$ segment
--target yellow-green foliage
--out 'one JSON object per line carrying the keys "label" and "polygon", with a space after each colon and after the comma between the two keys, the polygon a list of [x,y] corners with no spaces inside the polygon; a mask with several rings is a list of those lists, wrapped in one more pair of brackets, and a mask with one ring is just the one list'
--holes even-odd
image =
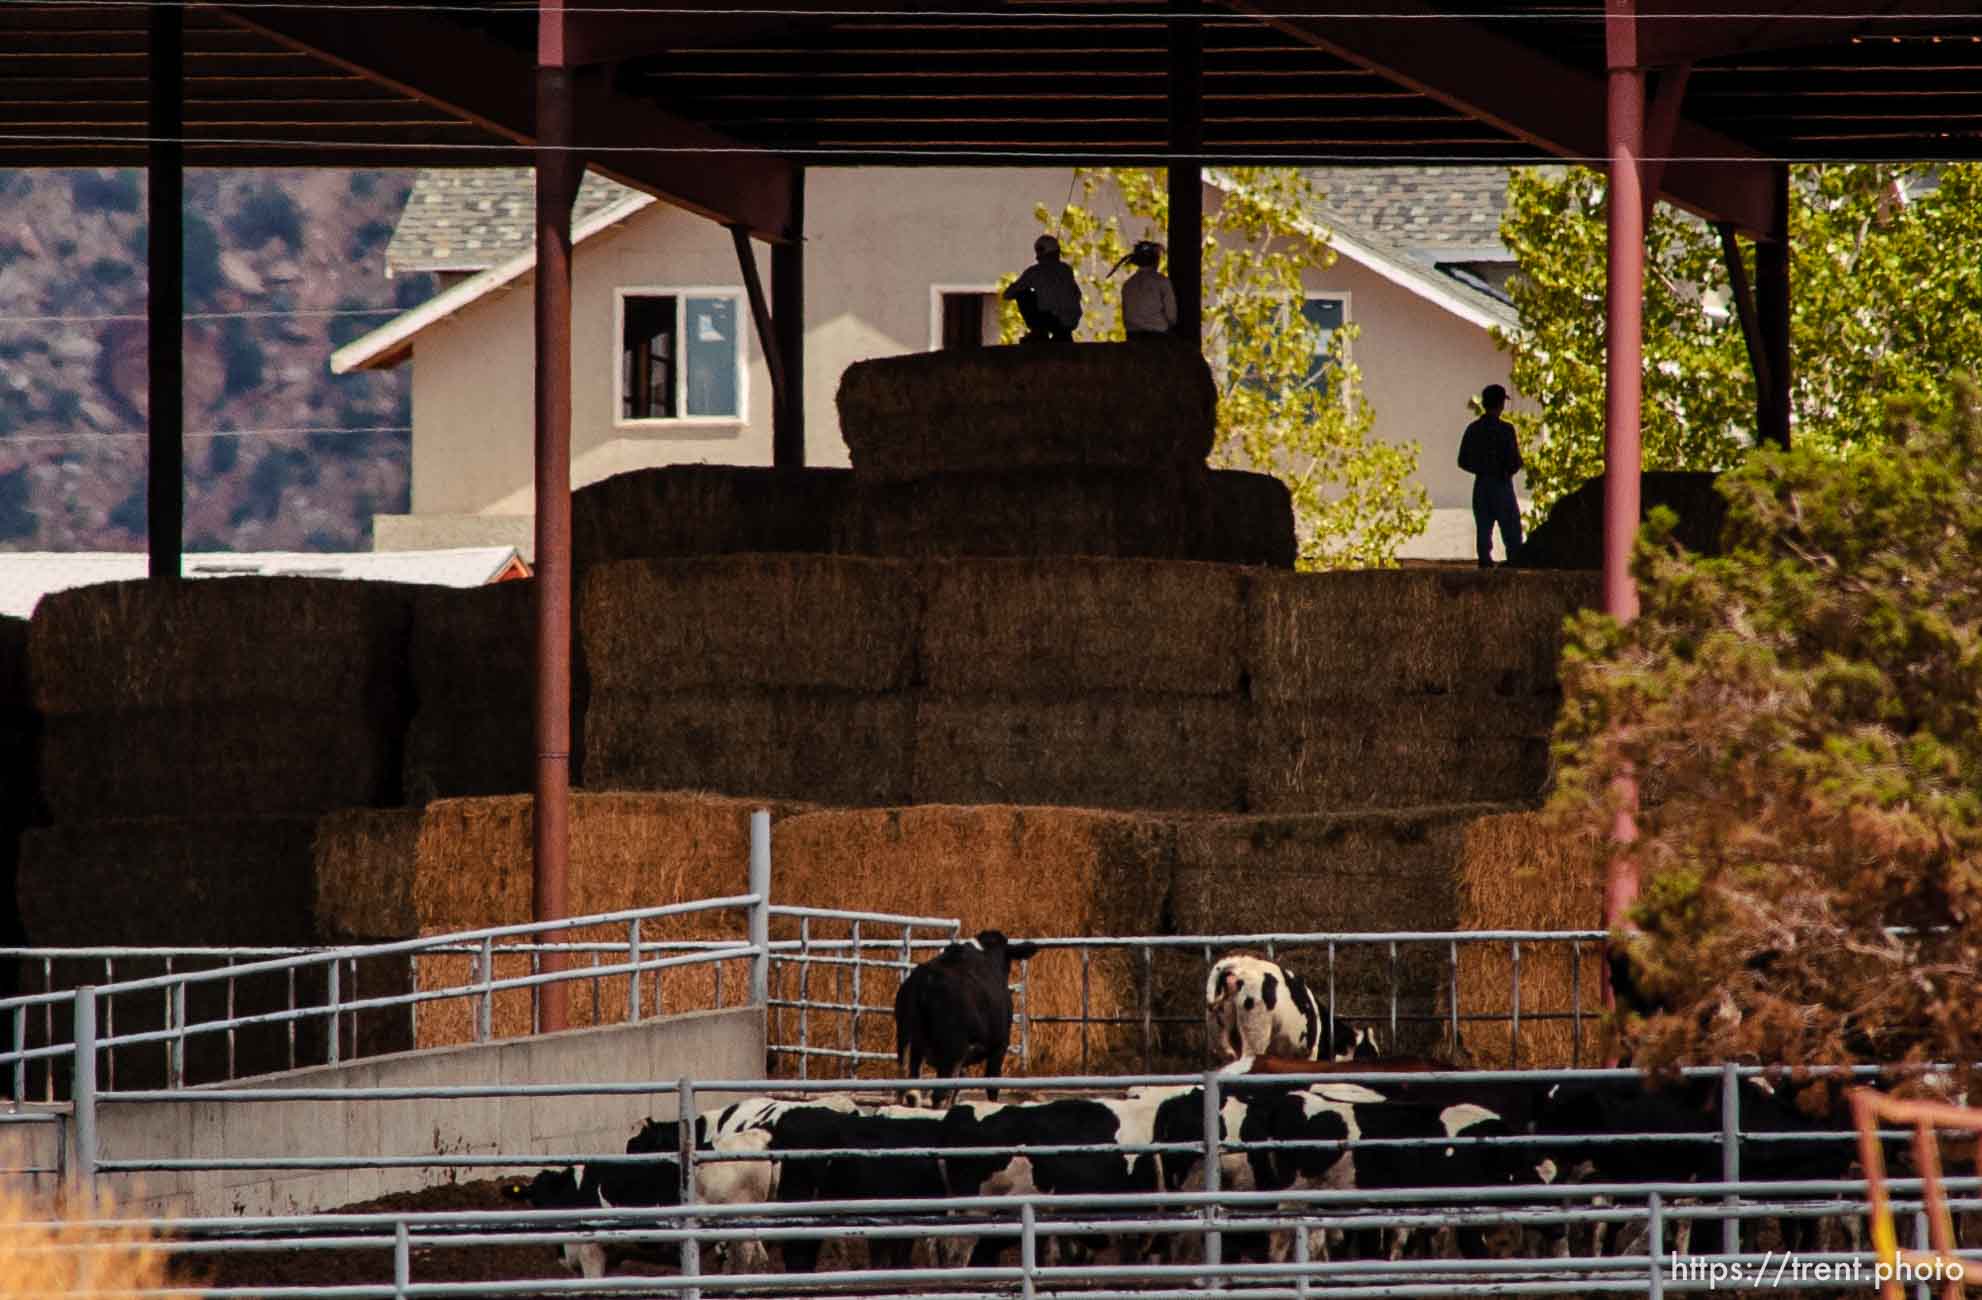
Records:
{"label": "yellow-green foliage", "polygon": [[1644,610],[1629,626],[1588,612],[1573,620],[1562,672],[1566,698],[1557,736],[1559,787],[1548,812],[1566,830],[1599,845],[1610,829],[1617,776],[1635,771],[1642,791],[1637,848],[1646,886],[1633,915],[1629,974],[1648,1017],[1625,1024],[1641,1059],[1660,1064],[1746,1057],[1793,1063],[1974,1061],[1982,1047],[1982,413],[1973,383],[1954,384],[1951,417],[1928,420],[1897,410],[1887,440],[1838,455],[1809,447],[1761,454],[1720,481],[1729,505],[1722,559],[1697,559],[1669,545],[1670,516],[1654,518],[1636,554]]}

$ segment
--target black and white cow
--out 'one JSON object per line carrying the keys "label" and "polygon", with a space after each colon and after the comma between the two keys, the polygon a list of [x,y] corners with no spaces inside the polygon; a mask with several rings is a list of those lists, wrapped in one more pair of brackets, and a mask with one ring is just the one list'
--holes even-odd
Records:
{"label": "black and white cow", "polygon": [[[1013,943],[999,930],[984,930],[974,938],[950,944],[935,957],[910,971],[897,993],[894,1006],[898,1064],[909,1078],[919,1077],[925,1059],[939,1078],[956,1078],[964,1067],[982,1062],[987,1080],[1000,1076],[1011,1033],[1012,1005],[1009,985],[1012,963],[1033,957],[1038,948],[1030,942]],[[957,1090],[945,1090],[945,1104],[954,1102]],[[995,1101],[998,1090],[989,1088],[986,1096]]]}
{"label": "black and white cow", "polygon": [[[877,1200],[882,1199],[940,1199],[949,1193],[941,1157],[909,1153],[915,1148],[934,1149],[943,1145],[943,1117],[922,1108],[885,1107],[837,1117],[791,1136],[816,1148],[856,1152],[818,1159],[786,1161],[776,1194],[780,1202]],[[914,1239],[867,1236],[870,1267],[903,1270],[909,1266]],[[784,1260],[787,1271],[811,1271],[817,1266],[818,1240],[785,1240]]]}
{"label": "black and white cow", "polygon": [[1382,1053],[1374,1028],[1358,1028],[1339,1018],[1332,1018],[1303,978],[1286,966],[1253,953],[1233,952],[1216,961],[1205,982],[1207,1043],[1216,1058],[1229,1062],[1253,1055],[1314,1060],[1374,1059]]}
{"label": "black and white cow", "polygon": [[[675,1160],[656,1161],[650,1164],[588,1164],[581,1179],[572,1168],[540,1171],[529,1183],[510,1183],[501,1190],[505,1198],[542,1210],[593,1210],[678,1205],[680,1198],[679,1163]],[[652,1251],[636,1246],[611,1245],[600,1242],[565,1242],[559,1250],[563,1267],[588,1279],[596,1279],[627,1258],[649,1256]],[[652,1120],[627,1145],[627,1154],[638,1154],[661,1149],[645,1144]]]}

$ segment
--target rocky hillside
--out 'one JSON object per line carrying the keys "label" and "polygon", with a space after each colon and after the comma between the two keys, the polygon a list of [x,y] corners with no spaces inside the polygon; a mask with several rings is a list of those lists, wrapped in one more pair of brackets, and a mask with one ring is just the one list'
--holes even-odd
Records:
{"label": "rocky hillside", "polygon": [[[410,412],[407,374],[331,376],[330,352],[433,292],[430,277],[385,278],[383,250],[411,182],[412,172],[323,170],[191,171],[186,175],[186,541],[191,549],[347,550],[369,547],[371,514],[406,509]],[[0,549],[140,549],[144,539],[147,384],[144,172],[0,170]]]}

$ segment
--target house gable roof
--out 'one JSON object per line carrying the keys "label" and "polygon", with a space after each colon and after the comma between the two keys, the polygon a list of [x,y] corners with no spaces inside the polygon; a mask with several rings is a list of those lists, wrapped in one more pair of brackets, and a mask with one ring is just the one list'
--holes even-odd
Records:
{"label": "house gable roof", "polygon": [[[1380,229],[1396,225],[1411,192],[1436,197],[1445,215],[1431,223],[1447,234],[1454,260],[1490,260],[1498,246],[1497,226],[1505,201],[1507,168],[1342,168],[1311,170],[1310,175],[1360,172],[1365,178],[1400,172],[1403,198],[1368,180],[1334,179],[1349,206],[1339,208],[1331,198],[1314,215],[1316,226],[1327,229],[1337,253],[1480,328],[1515,328],[1518,317],[1502,299],[1446,274]],[[534,190],[528,169],[491,169],[484,181],[450,188],[437,184],[425,192],[431,196],[417,222],[428,234],[411,233],[404,247],[409,257],[422,250],[432,253],[431,231],[477,229],[488,247],[514,245],[508,257],[335,351],[331,364],[333,373],[389,369],[410,358],[416,335],[534,269]],[[572,232],[573,249],[656,202],[652,197],[588,173]],[[1419,173],[1469,172],[1443,191]],[[1207,184],[1222,187],[1231,183],[1214,170],[1206,173]],[[423,174],[406,209],[411,214],[428,174]],[[446,216],[450,193],[466,207]],[[1478,246],[1482,226],[1493,236],[1490,248]],[[582,211],[587,193],[594,199],[590,211]],[[477,224],[481,204],[493,205]],[[400,247],[400,232],[395,230],[392,247]]]}
{"label": "house gable roof", "polygon": [[[419,172],[386,249],[387,275],[424,272],[479,272],[504,262],[534,246],[535,173],[527,168],[431,169]],[[590,171],[584,176],[574,207],[574,225],[622,199],[633,191]]]}

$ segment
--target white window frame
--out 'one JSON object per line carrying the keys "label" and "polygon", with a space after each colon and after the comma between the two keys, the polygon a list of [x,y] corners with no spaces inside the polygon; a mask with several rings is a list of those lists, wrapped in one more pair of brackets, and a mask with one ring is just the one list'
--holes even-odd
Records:
{"label": "white window frame", "polygon": [[[628,285],[615,287],[611,346],[607,349],[611,368],[611,412],[615,429],[675,430],[687,427],[740,427],[749,424],[751,355],[746,343],[756,332],[742,286],[707,286]],[[676,409],[684,414],[670,417],[628,418],[622,415],[625,405],[623,366],[625,306],[628,297],[673,297],[676,302],[677,345],[682,357],[676,373]],[[737,414],[724,416],[685,414],[687,408],[686,303],[689,297],[727,298],[733,302],[737,324],[736,372]]]}
{"label": "white window frame", "polygon": [[971,293],[987,295],[991,298],[993,311],[998,311],[1000,288],[994,283],[932,283],[929,292],[929,310],[928,351],[942,351],[943,297],[947,294]]}
{"label": "white window frame", "polygon": [[[1303,289],[1303,303],[1319,300],[1333,300],[1340,301],[1342,305],[1342,323],[1345,327],[1354,321],[1352,295],[1350,291],[1310,290]],[[1353,351],[1355,344],[1353,339],[1345,340],[1343,355],[1344,364],[1353,364]],[[1338,395],[1346,405],[1349,396],[1346,388]]]}

